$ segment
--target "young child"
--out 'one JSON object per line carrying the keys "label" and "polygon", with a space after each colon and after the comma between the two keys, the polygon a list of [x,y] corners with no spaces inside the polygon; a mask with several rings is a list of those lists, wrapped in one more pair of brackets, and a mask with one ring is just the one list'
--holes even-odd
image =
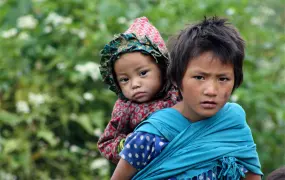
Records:
{"label": "young child", "polygon": [[184,29],[172,42],[170,52],[171,62],[169,68],[169,76],[171,80],[179,89],[183,99],[171,108],[166,108],[153,113],[147,120],[143,121],[127,139],[124,148],[120,154],[121,158],[112,177],[113,180],[128,179],[182,179],[201,180],[228,179],[235,180],[245,177],[246,179],[259,180],[262,174],[258,157],[250,129],[245,121],[245,112],[239,104],[227,102],[235,89],[239,87],[243,79],[243,73],[242,68],[244,56],[244,42],[235,28],[227,23],[225,19],[214,17]]}
{"label": "young child", "polygon": [[111,119],[98,142],[98,148],[102,155],[116,164],[120,157],[118,154],[121,150],[124,144],[125,139],[129,133],[131,133],[138,124],[152,113],[160,109],[170,107],[177,103],[178,91],[172,87],[166,77],[166,73],[169,62],[167,49],[164,42],[157,29],[151,25],[146,17],[142,17],[136,19],[126,32],[115,37],[115,39],[108,43],[101,52],[102,57],[100,64],[100,69],[102,76],[104,82],[110,86],[110,90],[114,91],[119,97],[114,106]]}

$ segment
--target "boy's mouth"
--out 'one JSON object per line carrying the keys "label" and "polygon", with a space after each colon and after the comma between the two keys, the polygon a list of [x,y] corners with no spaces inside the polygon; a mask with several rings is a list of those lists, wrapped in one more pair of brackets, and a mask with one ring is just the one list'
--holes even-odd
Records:
{"label": "boy's mouth", "polygon": [[213,101],[202,101],[201,104],[202,107],[206,109],[211,109],[216,108],[217,104],[217,102]]}

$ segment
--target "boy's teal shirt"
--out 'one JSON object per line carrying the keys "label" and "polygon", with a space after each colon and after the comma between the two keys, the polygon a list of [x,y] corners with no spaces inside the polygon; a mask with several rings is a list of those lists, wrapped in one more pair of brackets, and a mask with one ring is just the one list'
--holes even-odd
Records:
{"label": "boy's teal shirt", "polygon": [[165,179],[171,177],[175,177],[179,179],[184,178],[185,175],[191,178],[208,171],[218,166],[222,168],[220,176],[230,177],[237,179],[245,175],[239,169],[239,165],[242,165],[249,171],[256,174],[263,175],[261,171],[261,167],[252,134],[250,129],[246,122],[245,113],[241,106],[235,103],[226,103],[222,109],[212,117],[193,123],[187,119],[179,112],[172,108],[163,109],[154,113],[146,120],[141,123],[135,130],[155,134],[166,138],[171,142],[162,150],[161,154],[154,159],[143,169],[136,174],[133,179]]}

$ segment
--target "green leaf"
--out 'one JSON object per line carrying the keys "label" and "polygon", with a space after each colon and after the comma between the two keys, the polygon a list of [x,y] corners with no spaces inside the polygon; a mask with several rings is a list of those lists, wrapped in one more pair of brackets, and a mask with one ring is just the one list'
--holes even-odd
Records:
{"label": "green leaf", "polygon": [[0,113],[0,124],[4,124],[12,126],[16,125],[22,121],[22,117],[21,119],[19,116],[14,113],[6,112],[8,111],[1,110]]}
{"label": "green leaf", "polygon": [[58,142],[55,137],[54,133],[49,130],[45,129],[43,130],[41,130],[37,133],[37,137],[40,138],[41,138],[47,142],[53,147],[58,143]]}
{"label": "green leaf", "polygon": [[80,115],[77,119],[73,120],[78,123],[88,134],[93,135],[94,127],[93,129],[92,124],[90,118],[87,116],[89,115],[84,114]]}
{"label": "green leaf", "polygon": [[8,154],[18,149],[19,151],[19,146],[21,142],[21,140],[19,139],[6,139],[4,144],[3,153],[4,154]]}

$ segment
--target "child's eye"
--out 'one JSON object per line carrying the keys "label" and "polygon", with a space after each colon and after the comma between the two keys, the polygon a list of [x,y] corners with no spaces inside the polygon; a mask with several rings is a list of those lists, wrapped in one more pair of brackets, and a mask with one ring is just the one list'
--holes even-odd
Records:
{"label": "child's eye", "polygon": [[123,83],[128,82],[129,79],[125,77],[126,78],[119,78],[119,82]]}
{"label": "child's eye", "polygon": [[145,70],[140,72],[140,76],[145,76],[148,72],[148,70]]}
{"label": "child's eye", "polygon": [[206,79],[202,76],[194,76],[193,78],[197,80],[203,80]]}
{"label": "child's eye", "polygon": [[228,81],[229,81],[229,78],[225,77],[222,77],[218,79],[223,82]]}

